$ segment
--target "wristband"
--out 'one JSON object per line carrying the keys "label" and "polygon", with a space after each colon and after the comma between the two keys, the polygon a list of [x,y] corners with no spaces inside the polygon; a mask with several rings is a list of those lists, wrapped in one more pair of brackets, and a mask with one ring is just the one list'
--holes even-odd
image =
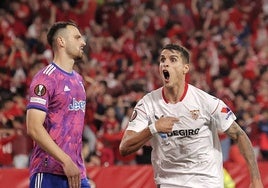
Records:
{"label": "wristband", "polygon": [[152,135],[156,134],[157,132],[155,125],[155,123],[153,123],[149,125],[149,129]]}

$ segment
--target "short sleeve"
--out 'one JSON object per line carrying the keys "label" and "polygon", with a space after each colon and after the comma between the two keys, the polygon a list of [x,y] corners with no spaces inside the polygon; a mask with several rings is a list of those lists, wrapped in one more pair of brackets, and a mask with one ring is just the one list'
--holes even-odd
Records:
{"label": "short sleeve", "polygon": [[147,115],[145,106],[144,99],[141,99],[137,104],[134,109],[128,125],[127,130],[132,130],[136,132],[140,132],[141,131],[147,127],[149,123],[149,120],[148,115]]}
{"label": "short sleeve", "polygon": [[29,103],[28,101],[27,109],[31,109],[32,108],[41,110],[47,112],[50,96],[53,94],[54,89],[56,86],[54,85],[53,87],[52,83],[55,83],[52,78],[45,74],[42,74],[40,71],[33,79],[30,86],[29,91]]}
{"label": "short sleeve", "polygon": [[223,132],[227,130],[236,119],[236,117],[234,113],[232,111],[223,101],[218,99],[218,104],[212,113],[212,120],[215,125],[216,123],[217,129],[221,132]]}

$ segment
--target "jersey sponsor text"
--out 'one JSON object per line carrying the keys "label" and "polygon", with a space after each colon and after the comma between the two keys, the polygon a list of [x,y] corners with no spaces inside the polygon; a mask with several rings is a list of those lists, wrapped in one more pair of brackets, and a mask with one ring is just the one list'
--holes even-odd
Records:
{"label": "jersey sponsor text", "polygon": [[185,137],[197,135],[198,134],[200,129],[198,128],[196,129],[189,129],[179,130],[175,130],[169,133],[167,133],[167,135],[168,137],[177,136]]}
{"label": "jersey sponsor text", "polygon": [[69,110],[74,111],[72,110],[76,111],[81,110],[84,112],[85,110],[86,102],[82,100],[81,101],[77,101],[74,97],[72,101],[72,102],[69,106]]}

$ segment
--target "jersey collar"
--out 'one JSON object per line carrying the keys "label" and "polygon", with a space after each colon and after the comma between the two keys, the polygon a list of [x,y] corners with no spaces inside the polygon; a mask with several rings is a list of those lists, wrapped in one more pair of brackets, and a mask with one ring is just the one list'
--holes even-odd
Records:
{"label": "jersey collar", "polygon": [[[187,92],[188,88],[188,83],[185,83],[184,90],[182,95],[180,99],[178,100],[181,101],[184,99],[184,98]],[[162,96],[165,102],[168,103],[169,103],[165,96],[163,87],[162,89]]]}

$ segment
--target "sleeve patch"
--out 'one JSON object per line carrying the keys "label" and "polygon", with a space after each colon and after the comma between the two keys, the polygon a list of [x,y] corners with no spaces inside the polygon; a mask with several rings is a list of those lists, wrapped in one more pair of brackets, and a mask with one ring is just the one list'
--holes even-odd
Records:
{"label": "sleeve patch", "polygon": [[222,113],[229,113],[231,110],[227,107],[223,107],[221,110]]}
{"label": "sleeve patch", "polygon": [[40,84],[36,85],[34,89],[34,93],[38,96],[44,96],[46,92],[46,87],[44,85]]}
{"label": "sleeve patch", "polygon": [[45,105],[46,104],[46,100],[41,98],[35,97],[31,97],[30,100],[31,103],[38,103],[42,105]]}
{"label": "sleeve patch", "polygon": [[137,110],[134,110],[130,119],[130,122],[134,120],[137,116]]}

